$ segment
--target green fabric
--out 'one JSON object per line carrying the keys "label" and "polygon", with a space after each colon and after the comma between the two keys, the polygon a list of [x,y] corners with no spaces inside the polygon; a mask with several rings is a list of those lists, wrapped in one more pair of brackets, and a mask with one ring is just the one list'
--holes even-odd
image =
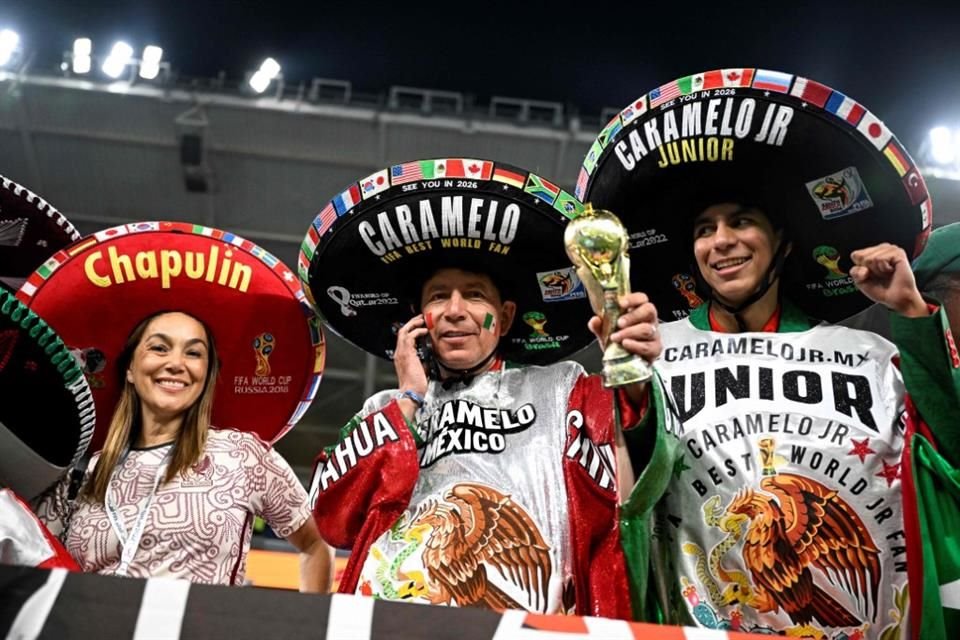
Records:
{"label": "green fabric", "polygon": [[352,432],[363,420],[361,413],[356,413],[339,431],[338,438],[336,443],[327,446],[323,448],[323,451],[326,456],[331,456],[339,443],[349,437]]}
{"label": "green fabric", "polygon": [[69,348],[64,344],[62,340],[44,320],[18,300],[13,292],[0,287],[0,312],[7,316],[12,322],[18,324],[21,329],[27,330],[28,334],[44,351],[63,378],[65,386],[69,387],[82,373],[79,363],[70,354]]}
{"label": "green fabric", "polygon": [[[652,399],[645,418],[639,426],[623,433],[630,443],[645,445],[649,435],[648,429],[655,429],[653,446],[649,461],[637,480],[627,500],[621,505],[619,526],[630,586],[630,594],[634,620],[653,622],[662,622],[654,591],[650,589],[651,566],[650,560],[652,517],[653,508],[667,490],[677,453],[678,441],[666,431],[664,417],[667,410],[663,395],[663,386],[659,376],[654,376],[650,391]],[[652,414],[656,416],[656,420],[646,418]]]}
{"label": "green fabric", "polygon": [[946,337],[950,331],[945,311],[941,308],[929,317],[908,318],[892,312],[889,314],[893,340],[900,353],[902,373],[906,388],[924,420],[930,427],[943,454],[955,466],[960,466],[960,393],[960,370],[953,367],[952,358],[948,352]]}
{"label": "green fabric", "polygon": [[918,288],[922,291],[935,276],[941,273],[952,273],[960,271],[960,223],[954,223],[937,229],[932,232],[928,240],[926,247],[919,257],[913,262],[913,269]]}
{"label": "green fabric", "polygon": [[[912,437],[912,464],[921,539],[917,543],[923,553],[922,616],[920,623],[920,639],[951,640],[960,637],[960,472],[957,467],[960,459],[960,369],[954,368],[946,337],[950,334],[949,322],[943,307],[929,317],[909,318],[891,312],[889,316],[893,339],[900,352],[901,370],[907,390],[923,419],[935,437],[940,452],[922,435]],[[928,282],[935,270],[943,270],[951,263],[935,253],[921,265],[923,281]],[[946,235],[940,235],[933,248],[943,249],[942,242]]]}
{"label": "green fabric", "polygon": [[925,640],[953,640],[960,637],[960,474],[923,436],[913,436],[914,481],[916,486],[924,569],[922,615],[919,637]]}
{"label": "green fabric", "polygon": [[[805,331],[816,325],[817,321],[811,318],[790,301],[782,299],[780,323],[778,333],[784,333]],[[690,313],[689,320],[694,327],[700,330],[707,331],[711,330],[709,319],[709,303],[700,305]]]}

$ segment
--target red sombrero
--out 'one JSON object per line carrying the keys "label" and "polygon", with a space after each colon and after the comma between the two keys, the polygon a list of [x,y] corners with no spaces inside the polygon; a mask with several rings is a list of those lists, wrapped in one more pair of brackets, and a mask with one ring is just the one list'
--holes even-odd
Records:
{"label": "red sombrero", "polygon": [[657,88],[633,102],[604,128],[586,156],[574,193],[584,201],[617,213],[631,233],[632,282],[652,297],[663,319],[682,317],[699,302],[691,272],[692,218],[710,204],[727,201],[759,206],[784,225],[793,248],[785,265],[784,294],[810,314],[827,321],[843,320],[870,305],[848,276],[850,251],[883,242],[898,244],[914,257],[920,253],[932,227],[932,210],[925,183],[910,156],[886,125],[851,97],[808,78],[762,69],[725,69],[685,76]]}
{"label": "red sombrero", "polygon": [[213,331],[222,365],[216,392],[213,425],[253,432],[267,442],[275,442],[300,419],[316,392],[324,362],[325,347],[322,332],[293,272],[267,251],[231,233],[179,222],[144,222],[106,229],[61,251],[30,276],[17,296],[50,323],[82,362],[97,404],[97,428],[93,442],[94,451],[102,445],[119,391],[119,379],[114,364],[128,335],[140,320],[158,311],[179,310],[203,320]]}
{"label": "red sombrero", "polygon": [[53,254],[80,238],[80,234],[55,208],[34,193],[6,177],[0,176],[0,260],[0,285],[15,291],[31,273]]}

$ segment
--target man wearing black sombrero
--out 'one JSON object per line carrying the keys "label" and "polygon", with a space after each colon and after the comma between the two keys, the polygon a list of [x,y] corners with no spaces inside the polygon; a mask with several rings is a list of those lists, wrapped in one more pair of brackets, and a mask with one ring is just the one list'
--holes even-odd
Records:
{"label": "man wearing black sombrero", "polygon": [[[323,536],[336,546],[352,548],[340,591],[425,603],[628,617],[632,612],[622,547],[631,536],[620,532],[620,486],[633,484],[630,462],[622,457],[622,429],[637,426],[645,394],[642,386],[614,394],[576,363],[561,360],[593,340],[586,321],[591,314],[584,289],[562,248],[565,223],[583,210],[578,200],[538,175],[490,161],[446,159],[412,162],[380,171],[351,186],[320,212],[305,238],[300,263],[301,277],[330,328],[369,353],[393,359],[400,388],[375,394],[342,432],[340,443],[319,455],[312,486],[315,516]],[[634,353],[653,360],[659,350],[655,311],[641,294],[623,300],[627,312],[614,339]],[[652,429],[636,435],[650,452],[644,458],[667,464],[669,441]],[[653,483],[663,483],[666,476],[654,474]]]}
{"label": "man wearing black sombrero", "polygon": [[[577,192],[585,201],[618,213],[632,234],[632,267],[663,317],[679,319],[663,326],[663,355],[656,365],[678,411],[673,429],[682,450],[668,492],[661,504],[655,556],[664,616],[670,622],[706,627],[829,638],[945,637],[941,613],[923,594],[924,566],[916,510],[918,484],[913,473],[913,435],[923,428],[913,402],[929,418],[948,419],[936,401],[936,393],[956,394],[957,352],[940,311],[922,300],[907,257],[921,252],[931,228],[931,204],[918,169],[886,126],[852,98],[809,79],[761,69],[726,69],[679,78],[638,99],[606,126],[585,160]],[[865,308],[872,300],[888,307],[906,373],[901,377],[897,347],[876,334],[818,323],[840,320]],[[913,397],[904,395],[904,376]]]}

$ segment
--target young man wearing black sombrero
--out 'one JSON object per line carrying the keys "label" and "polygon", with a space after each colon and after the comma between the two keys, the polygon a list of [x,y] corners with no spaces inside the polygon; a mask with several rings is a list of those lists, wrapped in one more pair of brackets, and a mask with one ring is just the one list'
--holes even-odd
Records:
{"label": "young man wearing black sombrero", "polygon": [[[925,563],[916,508],[918,482],[912,471],[914,436],[922,428],[913,401],[930,421],[950,420],[936,394],[956,396],[958,359],[942,313],[922,300],[907,257],[921,251],[931,227],[930,200],[916,166],[884,124],[854,100],[812,80],[760,69],[727,69],[680,78],[638,99],[607,126],[585,160],[577,191],[588,203],[617,212],[633,234],[632,267],[664,318],[684,318],[663,325],[663,355],[656,365],[676,406],[675,432],[681,451],[667,495],[662,499],[654,555],[664,617],[675,624],[835,638],[946,637],[942,613],[922,579],[938,569]],[[818,323],[814,318],[836,321],[864,309],[872,300],[888,306],[898,348],[876,334]],[[939,439],[956,461],[956,441],[947,430]],[[904,377],[913,397],[904,396]],[[698,279],[698,291],[684,285]]]}
{"label": "young man wearing black sombrero", "polygon": [[[314,513],[323,536],[336,546],[352,549],[340,591],[425,603],[629,617],[632,612],[622,546],[645,531],[640,525],[621,535],[621,487],[632,485],[631,468],[623,453],[621,428],[635,427],[642,407],[644,388],[613,393],[576,363],[561,360],[593,341],[586,321],[592,315],[584,289],[562,248],[564,226],[583,206],[570,195],[536,174],[489,161],[446,159],[399,164],[356,183],[322,210],[307,234],[300,257],[301,276],[329,327],[367,352],[393,360],[399,388],[373,395],[341,433],[340,442],[320,455],[313,478]],[[660,351],[655,311],[641,293],[622,301],[627,310],[613,339],[650,361]],[[653,460],[667,461],[669,441],[653,429],[641,435]]]}

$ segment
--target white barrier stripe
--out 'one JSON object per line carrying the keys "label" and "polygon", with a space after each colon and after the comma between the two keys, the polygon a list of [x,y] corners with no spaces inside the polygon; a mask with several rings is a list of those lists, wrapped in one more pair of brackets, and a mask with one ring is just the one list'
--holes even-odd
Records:
{"label": "white barrier stripe", "polygon": [[356,596],[345,594],[334,594],[331,599],[327,625],[326,640],[370,640],[374,605],[375,600],[370,597]]}
{"label": "white barrier stripe", "polygon": [[516,638],[523,632],[522,625],[528,612],[517,610],[507,610],[502,613],[500,621],[494,634],[492,640],[506,640]]}
{"label": "white barrier stripe", "polygon": [[604,618],[594,617],[584,617],[583,619],[587,627],[589,638],[604,638],[612,640],[634,640],[634,635],[627,621]]}
{"label": "white barrier stripe", "polygon": [[68,573],[66,569],[53,569],[46,582],[23,604],[6,636],[7,640],[33,640],[39,636],[47,620],[64,581]]}
{"label": "white barrier stripe", "polygon": [[191,583],[189,581],[164,578],[152,578],[147,581],[144,591],[132,640],[179,640],[186,604]]}

